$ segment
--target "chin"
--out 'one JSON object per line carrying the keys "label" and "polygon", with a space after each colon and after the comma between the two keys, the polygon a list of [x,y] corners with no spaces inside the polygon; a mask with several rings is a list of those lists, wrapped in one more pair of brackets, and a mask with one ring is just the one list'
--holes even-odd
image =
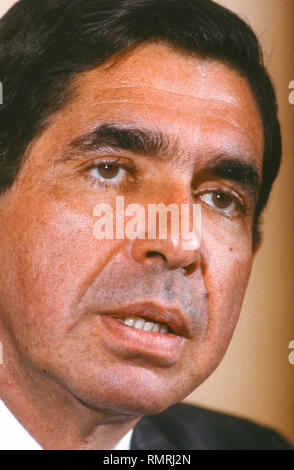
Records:
{"label": "chin", "polygon": [[138,416],[157,414],[163,411],[170,406],[184,398],[190,390],[185,393],[174,378],[171,380],[163,374],[159,374],[147,369],[140,371],[132,371],[127,374],[122,372],[118,373],[114,371],[105,372],[96,377],[92,375],[81,378],[81,373],[75,380],[71,380],[67,385],[68,390],[81,402],[89,408],[101,411],[112,412],[116,414]]}

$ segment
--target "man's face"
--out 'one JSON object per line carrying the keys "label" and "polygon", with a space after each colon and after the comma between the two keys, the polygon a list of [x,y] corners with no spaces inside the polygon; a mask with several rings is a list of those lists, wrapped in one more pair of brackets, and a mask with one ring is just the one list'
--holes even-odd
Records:
{"label": "man's face", "polygon": [[[258,108],[245,79],[223,64],[184,56],[163,44],[150,44],[136,49],[110,68],[100,67],[77,76],[74,83],[75,95],[71,102],[55,115],[44,132],[31,144],[17,182],[1,199],[0,255],[2,262],[2,276],[0,280],[0,314],[6,329],[22,359],[22,367],[50,384],[51,379],[65,395],[72,394],[88,405],[137,414],[156,413],[185,397],[209,375],[219,363],[228,345],[236,323],[252,266],[252,224],[258,177],[262,177],[263,130]],[[96,239],[92,232],[97,218],[93,214],[94,207],[103,202],[115,208],[116,196],[124,196],[125,206],[134,202],[146,208],[148,204],[202,204],[202,238],[200,248],[183,249],[182,239]],[[124,324],[120,319],[143,317],[151,322],[168,323],[174,332],[144,331]]]}

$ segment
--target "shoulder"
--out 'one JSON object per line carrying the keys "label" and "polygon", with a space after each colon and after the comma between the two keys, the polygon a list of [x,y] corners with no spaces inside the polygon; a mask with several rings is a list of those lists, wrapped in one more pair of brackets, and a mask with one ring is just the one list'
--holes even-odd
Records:
{"label": "shoulder", "polygon": [[173,449],[203,449],[219,450],[217,449],[238,450],[288,450],[293,449],[290,443],[282,436],[272,429],[257,424],[246,419],[182,403],[178,403],[170,407],[160,414],[146,417],[142,420],[148,420],[151,425],[163,436],[163,434]]}

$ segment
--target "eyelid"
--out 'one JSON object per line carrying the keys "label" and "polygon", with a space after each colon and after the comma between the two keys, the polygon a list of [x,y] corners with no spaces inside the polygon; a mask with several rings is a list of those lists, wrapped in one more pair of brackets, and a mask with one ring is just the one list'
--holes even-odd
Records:
{"label": "eyelid", "polygon": [[88,164],[85,168],[84,166],[84,171],[94,168],[96,168],[102,165],[116,165],[127,170],[131,173],[133,174],[137,172],[137,169],[135,163],[131,160],[127,158],[119,156],[104,156],[106,155],[99,157],[91,160],[87,162]]}
{"label": "eyelid", "polygon": [[223,193],[236,199],[241,205],[245,204],[245,203],[242,197],[237,193],[233,190],[229,188],[218,186],[214,187],[208,187],[201,189],[193,191],[193,193],[194,197],[206,193]]}
{"label": "eyelid", "polygon": [[[205,194],[213,194],[222,193],[226,195],[231,197],[234,202],[239,205],[240,211],[239,209],[239,214],[246,215],[250,214],[251,207],[240,195],[233,190],[228,188],[218,186],[216,187],[208,187],[201,189],[197,191],[193,191],[193,197],[200,197]],[[222,213],[227,217],[233,218],[238,217],[238,214],[235,216],[223,209],[215,207],[215,211],[216,210]],[[203,201],[206,205],[213,208],[213,206]]]}
{"label": "eyelid", "polygon": [[[99,188],[106,189],[112,189],[117,190],[121,189],[125,186],[129,186],[133,183],[137,183],[139,179],[139,176],[137,176],[138,170],[135,164],[132,160],[119,156],[104,156],[88,160],[87,165],[82,168],[81,172],[84,178],[85,178],[93,185]],[[124,181],[117,181],[109,179],[109,180],[101,178],[101,179],[89,174],[90,170],[97,168],[102,165],[107,165],[116,166],[119,168],[124,170],[132,176],[136,176],[136,180],[133,181],[127,180],[127,174],[124,178]]]}

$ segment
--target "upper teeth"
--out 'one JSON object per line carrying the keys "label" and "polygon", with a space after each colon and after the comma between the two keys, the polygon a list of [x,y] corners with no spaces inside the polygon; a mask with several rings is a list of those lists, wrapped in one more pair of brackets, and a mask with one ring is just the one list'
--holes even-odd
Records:
{"label": "upper teeth", "polygon": [[168,329],[167,325],[163,325],[158,323],[150,322],[138,317],[129,317],[131,318],[121,319],[117,319],[122,322],[126,325],[132,327],[146,331],[149,331],[163,333],[168,333]]}

